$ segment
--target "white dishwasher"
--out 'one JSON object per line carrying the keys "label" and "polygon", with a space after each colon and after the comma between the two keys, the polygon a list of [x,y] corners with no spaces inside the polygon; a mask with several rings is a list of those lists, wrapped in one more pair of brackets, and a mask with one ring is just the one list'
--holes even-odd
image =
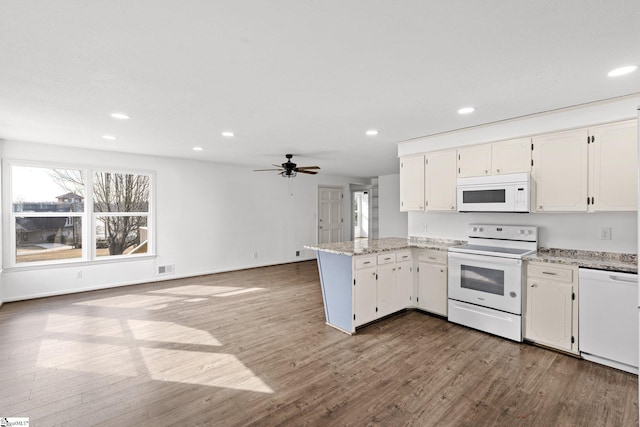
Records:
{"label": "white dishwasher", "polygon": [[637,274],[624,273],[579,268],[579,350],[583,358],[592,361],[633,373],[638,374],[638,296],[638,279]]}

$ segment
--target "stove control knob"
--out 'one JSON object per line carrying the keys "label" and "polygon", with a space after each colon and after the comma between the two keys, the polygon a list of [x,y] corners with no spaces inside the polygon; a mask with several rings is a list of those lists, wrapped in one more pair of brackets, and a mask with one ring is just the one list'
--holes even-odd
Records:
{"label": "stove control knob", "polygon": [[477,230],[480,232],[484,231],[483,230],[483,228],[481,227]]}
{"label": "stove control knob", "polygon": [[516,293],[512,291],[512,292],[509,293],[510,297],[515,298],[516,298],[517,294]]}
{"label": "stove control knob", "polygon": [[473,227],[472,230],[473,232],[477,232],[478,230],[478,228],[477,227]]}

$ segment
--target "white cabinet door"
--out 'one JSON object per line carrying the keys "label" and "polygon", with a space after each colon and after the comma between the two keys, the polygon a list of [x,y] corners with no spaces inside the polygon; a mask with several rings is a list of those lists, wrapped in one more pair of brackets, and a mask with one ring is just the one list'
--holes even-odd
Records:
{"label": "white cabinet door", "polygon": [[495,175],[530,172],[531,168],[531,138],[520,138],[520,139],[498,142],[492,144],[492,173]]}
{"label": "white cabinet door", "polygon": [[479,145],[461,148],[457,150],[458,158],[457,164],[458,166],[458,177],[469,177],[476,176],[491,175],[491,170],[492,152],[491,144],[482,144],[484,145]]}
{"label": "white cabinet door", "polygon": [[425,210],[432,211],[443,211],[456,212],[456,185],[457,173],[456,166],[457,162],[456,157],[456,150],[445,151],[430,153],[425,156]]}
{"label": "white cabinet door", "polygon": [[589,158],[589,175],[590,211],[637,211],[637,176],[638,172],[637,151],[637,123],[634,119],[618,123],[600,126],[590,129]]}
{"label": "white cabinet door", "polygon": [[395,262],[378,266],[377,313],[377,317],[382,317],[390,314],[394,312],[394,299],[396,276],[396,267]]}
{"label": "white cabinet door", "polygon": [[400,196],[401,202],[400,211],[407,211],[424,210],[424,156],[420,156],[406,157],[401,159],[400,164]]}
{"label": "white cabinet door", "polygon": [[411,261],[396,263],[396,287],[393,300],[393,313],[404,309],[411,305],[411,299],[413,284],[413,279],[412,264]]}
{"label": "white cabinet door", "polygon": [[541,212],[562,211],[587,211],[587,190],[588,146],[587,141],[588,133],[586,128],[572,131],[539,136],[533,138],[533,150],[534,162],[532,170],[535,183],[536,201],[535,206],[537,211]]}
{"label": "white cabinet door", "polygon": [[447,267],[443,265],[435,264],[424,262],[419,262],[418,283],[418,296],[417,305],[420,309],[442,315],[447,317]]}
{"label": "white cabinet door", "polygon": [[354,315],[355,313],[354,325],[357,326],[367,323],[376,319],[377,288],[376,271],[375,266],[370,268],[365,268],[354,271]]}
{"label": "white cabinet door", "polygon": [[527,300],[525,332],[524,337],[533,341],[569,351],[572,351],[573,311],[573,285],[569,283],[561,283],[542,279],[530,278],[527,282],[526,296]]}

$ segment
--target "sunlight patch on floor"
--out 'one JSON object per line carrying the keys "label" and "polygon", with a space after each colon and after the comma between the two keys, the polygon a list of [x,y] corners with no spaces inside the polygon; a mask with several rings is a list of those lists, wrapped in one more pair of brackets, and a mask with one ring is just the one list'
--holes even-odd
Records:
{"label": "sunlight patch on floor", "polygon": [[273,393],[273,390],[233,355],[218,353],[206,353],[191,351],[173,350],[154,348],[140,348],[142,355],[151,378],[159,380],[227,388],[265,393]]}
{"label": "sunlight patch on floor", "polygon": [[122,346],[71,341],[46,339],[41,342],[36,366],[43,368],[64,369],[106,375],[115,375],[131,377],[137,376],[138,372],[134,364],[130,349]]}
{"label": "sunlight patch on floor", "polygon": [[99,317],[67,315],[57,314],[49,314],[45,330],[51,332],[74,334],[97,336],[112,337],[120,338],[124,337],[121,324],[119,320],[115,319]]}
{"label": "sunlight patch on floor", "polygon": [[190,285],[183,286],[153,291],[150,293],[163,294],[169,294],[185,296],[209,296],[222,297],[263,290],[265,288],[248,288],[242,287],[220,286]]}
{"label": "sunlight patch on floor", "polygon": [[74,304],[78,305],[97,306],[117,308],[142,308],[150,310],[155,310],[165,308],[167,307],[169,302],[172,302],[182,300],[182,298],[177,297],[146,295],[134,294],[132,295],[125,295],[114,297],[104,298],[76,303]]}
{"label": "sunlight patch on floor", "polygon": [[129,320],[127,323],[135,339],[142,340],[149,340],[162,342],[191,344],[217,346],[221,346],[220,342],[211,336],[209,332],[176,324],[172,322],[137,320]]}

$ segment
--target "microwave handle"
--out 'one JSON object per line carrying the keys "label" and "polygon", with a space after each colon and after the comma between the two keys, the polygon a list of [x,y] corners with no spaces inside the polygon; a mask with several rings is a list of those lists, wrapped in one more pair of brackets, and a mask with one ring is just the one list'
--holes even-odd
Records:
{"label": "microwave handle", "polygon": [[494,264],[505,265],[522,265],[522,259],[508,258],[498,257],[481,255],[460,253],[454,252],[448,252],[448,258],[457,260],[480,261],[486,262]]}

